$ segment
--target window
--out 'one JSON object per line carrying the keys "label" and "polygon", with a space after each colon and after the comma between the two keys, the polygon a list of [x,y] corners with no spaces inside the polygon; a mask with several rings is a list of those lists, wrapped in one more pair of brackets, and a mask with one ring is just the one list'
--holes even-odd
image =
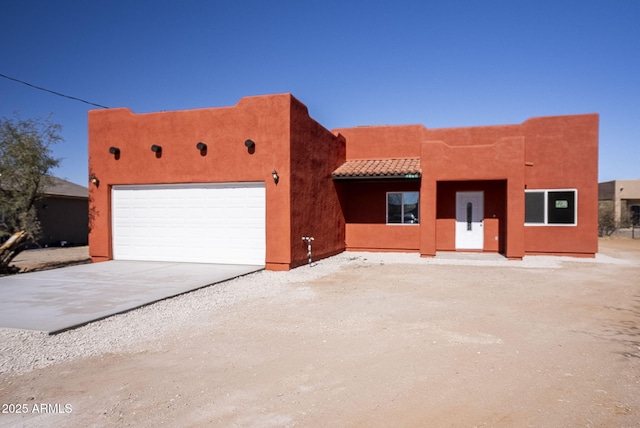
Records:
{"label": "window", "polygon": [[629,212],[630,217],[630,220],[633,226],[637,226],[640,225],[640,205],[630,205],[629,207],[630,213]]}
{"label": "window", "polygon": [[525,190],[525,225],[570,225],[572,226],[577,224],[577,190]]}
{"label": "window", "polygon": [[387,192],[387,224],[418,224],[419,222],[418,216],[419,202],[419,192]]}

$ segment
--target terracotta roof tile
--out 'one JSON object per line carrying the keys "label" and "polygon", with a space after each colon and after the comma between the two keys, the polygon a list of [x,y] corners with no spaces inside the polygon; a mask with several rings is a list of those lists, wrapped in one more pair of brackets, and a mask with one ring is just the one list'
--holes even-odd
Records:
{"label": "terracotta roof tile", "polygon": [[338,179],[353,178],[402,178],[408,175],[416,176],[406,178],[417,178],[421,175],[420,158],[400,158],[398,159],[379,159],[357,160],[351,160],[347,161],[333,172],[333,177]]}

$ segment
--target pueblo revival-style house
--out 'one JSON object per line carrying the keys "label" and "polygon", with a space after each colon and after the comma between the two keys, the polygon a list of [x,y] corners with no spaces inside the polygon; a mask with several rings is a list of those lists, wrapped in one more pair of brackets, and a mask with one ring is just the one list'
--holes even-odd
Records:
{"label": "pueblo revival-style house", "polygon": [[311,118],[305,105],[289,94],[247,97],[230,107],[138,114],[126,108],[89,111],[90,253],[94,261],[117,259],[265,265],[270,270],[286,270],[307,262],[307,246],[302,237],[313,237],[313,258],[327,257],[346,250],[415,252],[429,258],[442,251],[471,251],[499,253],[512,260],[535,254],[593,257],[597,250],[598,192],[597,173],[598,139],[598,114],[533,118],[516,125],[431,129],[421,125],[362,127],[328,130]]}

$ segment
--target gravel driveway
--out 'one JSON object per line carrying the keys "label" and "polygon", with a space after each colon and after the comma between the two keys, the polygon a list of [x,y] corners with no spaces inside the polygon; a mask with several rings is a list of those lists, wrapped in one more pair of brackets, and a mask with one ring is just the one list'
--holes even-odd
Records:
{"label": "gravel driveway", "polygon": [[637,426],[640,409],[640,240],[614,239],[601,241],[601,252],[595,260],[528,256],[522,263],[490,258],[422,259],[413,254],[347,253],[288,272],[259,272],[54,336],[13,330],[0,330],[0,426],[219,426],[452,426],[533,427]]}

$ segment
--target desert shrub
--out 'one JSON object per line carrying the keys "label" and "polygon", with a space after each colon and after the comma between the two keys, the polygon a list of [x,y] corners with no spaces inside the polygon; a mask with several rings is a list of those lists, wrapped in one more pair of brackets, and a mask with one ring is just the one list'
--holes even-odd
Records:
{"label": "desert shrub", "polygon": [[611,236],[617,229],[616,224],[615,212],[613,206],[605,206],[607,205],[599,207],[598,226],[598,235],[601,237],[607,236]]}

